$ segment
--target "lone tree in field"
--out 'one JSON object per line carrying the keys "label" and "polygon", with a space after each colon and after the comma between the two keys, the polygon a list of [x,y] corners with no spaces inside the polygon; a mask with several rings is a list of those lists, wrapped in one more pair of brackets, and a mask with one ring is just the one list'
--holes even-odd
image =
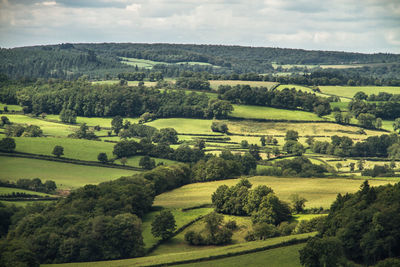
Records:
{"label": "lone tree in field", "polygon": [[162,240],[165,240],[171,237],[176,229],[176,223],[173,214],[169,211],[161,211],[159,215],[157,215],[152,223],[152,227],[151,231],[153,235],[153,236],[162,238]]}
{"label": "lone tree in field", "polygon": [[293,141],[297,141],[299,137],[299,135],[297,131],[291,130],[289,130],[286,132],[285,141],[289,141],[289,140]]}
{"label": "lone tree in field", "polygon": [[0,151],[9,152],[13,152],[15,150],[16,144],[14,139],[9,137],[7,137],[0,140]]}
{"label": "lone tree in field", "polygon": [[57,146],[59,145],[55,146],[52,152],[52,154],[59,158],[60,156],[64,155],[63,150],[64,152],[64,148],[61,146]]}
{"label": "lone tree in field", "polygon": [[102,163],[106,163],[108,162],[108,158],[106,153],[102,152],[100,153],[99,153],[97,158],[99,162],[100,161]]}
{"label": "lone tree in field", "polygon": [[265,136],[262,136],[260,139],[261,144],[263,147],[266,146],[266,140]]}
{"label": "lone tree in field", "polygon": [[302,197],[297,194],[292,194],[290,197],[291,203],[292,201],[293,208],[296,213],[302,213],[300,212],[304,211],[305,206],[305,202],[307,202],[307,200],[303,197]]}
{"label": "lone tree in field", "polygon": [[117,134],[119,133],[119,132],[123,127],[123,120],[121,116],[117,116],[113,118],[111,124],[112,127],[111,127],[113,131]]}
{"label": "lone tree in field", "polygon": [[122,157],[121,159],[120,157],[120,161],[123,166],[125,166],[127,162],[127,158],[126,157]]}

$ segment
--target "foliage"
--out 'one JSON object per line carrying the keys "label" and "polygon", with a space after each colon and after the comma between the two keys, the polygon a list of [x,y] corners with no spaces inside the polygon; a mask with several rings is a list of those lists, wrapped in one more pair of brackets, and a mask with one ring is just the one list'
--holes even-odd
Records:
{"label": "foliage", "polygon": [[150,158],[149,156],[145,156],[140,159],[139,166],[145,169],[150,170],[154,168],[155,168],[155,160]]}
{"label": "foliage", "polygon": [[[63,108],[60,112],[59,115],[60,115],[60,119],[61,121],[66,123],[75,124],[76,122],[77,113],[74,110],[68,109]],[[38,111],[39,113],[39,110]]]}
{"label": "foliage", "polygon": [[168,211],[162,210],[159,215],[157,215],[152,223],[152,227],[151,231],[154,236],[157,237],[161,237],[163,241],[171,237],[176,229],[176,225],[175,220],[173,214],[169,211]]}
{"label": "foliage", "polygon": [[52,154],[56,156],[56,157],[60,157],[60,156],[64,155],[64,148],[62,146],[56,145],[58,146],[55,146],[52,152]]}
{"label": "foliage", "polygon": [[214,132],[228,133],[228,128],[226,123],[218,122],[213,121],[211,125],[211,130]]}
{"label": "foliage", "polygon": [[108,162],[108,158],[106,153],[102,152],[100,153],[99,153],[97,158],[99,162],[100,161],[102,163],[106,163]]}
{"label": "foliage", "polygon": [[5,137],[0,140],[0,151],[9,152],[13,152],[15,150],[16,146],[15,140],[14,139],[9,137]]}
{"label": "foliage", "polygon": [[331,266],[337,266],[342,260],[343,254],[343,250],[341,242],[337,238],[333,237],[327,237],[323,238],[315,237],[310,240],[304,248],[300,250],[300,261],[302,265],[310,267]]}
{"label": "foliage", "polygon": [[390,177],[395,175],[395,173],[393,169],[388,165],[384,164],[386,165],[380,166],[382,165],[373,165],[375,166],[371,169],[363,169],[361,173],[362,176],[381,177]]}
{"label": "foliage", "polygon": [[301,213],[304,209],[305,205],[306,204],[304,203],[308,201],[303,197],[302,197],[297,194],[294,194],[290,196],[291,202],[292,202],[293,208],[296,213]]}

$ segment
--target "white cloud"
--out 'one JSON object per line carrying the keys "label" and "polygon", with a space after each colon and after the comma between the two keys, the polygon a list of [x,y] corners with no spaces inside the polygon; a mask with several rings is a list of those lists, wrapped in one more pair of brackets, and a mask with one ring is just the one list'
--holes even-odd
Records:
{"label": "white cloud", "polygon": [[66,42],[161,42],[231,44],[257,46],[273,46],[324,50],[328,49],[365,52],[400,52],[400,0],[336,0],[321,2],[317,0],[255,0],[251,1],[239,0],[207,0],[203,1],[191,0],[47,0],[11,0],[0,0],[0,46],[4,47]]}

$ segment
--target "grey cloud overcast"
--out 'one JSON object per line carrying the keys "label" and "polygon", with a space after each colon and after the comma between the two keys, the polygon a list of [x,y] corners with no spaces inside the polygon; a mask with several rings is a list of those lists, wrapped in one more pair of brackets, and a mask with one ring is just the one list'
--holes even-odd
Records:
{"label": "grey cloud overcast", "polygon": [[387,52],[400,53],[400,0],[333,0],[329,1],[313,0],[236,0],[232,1],[224,0],[207,1],[181,0],[47,0],[40,1],[18,0],[0,0],[0,47],[9,47],[68,42],[146,42],[216,44],[297,48],[319,50],[332,50],[362,52]]}

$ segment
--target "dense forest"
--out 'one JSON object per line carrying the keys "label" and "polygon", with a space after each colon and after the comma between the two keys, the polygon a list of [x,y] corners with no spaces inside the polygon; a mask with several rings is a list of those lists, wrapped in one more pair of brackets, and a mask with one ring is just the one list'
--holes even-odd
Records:
{"label": "dense forest", "polygon": [[[285,64],[348,64],[395,63],[400,61],[400,56],[391,54],[368,54],[326,51],[309,51],[297,49],[268,48],[235,46],[203,45],[160,44],[103,43],[99,44],[66,44],[26,47],[7,49],[0,49],[0,72],[13,77],[30,77],[74,79],[83,75],[88,75],[92,78],[116,77],[119,73],[137,70],[137,67],[121,63],[121,57],[142,59],[155,61],[161,63],[153,67],[157,71],[161,71],[166,76],[179,76],[179,72],[183,70],[206,71],[212,73],[226,74],[231,73],[269,73],[273,71],[272,63]],[[389,67],[385,65],[375,70],[375,67],[358,68],[353,70],[355,76],[365,72],[369,76],[377,74],[398,73],[398,65]],[[183,64],[187,62],[194,62],[207,63],[210,65],[197,65]]]}

